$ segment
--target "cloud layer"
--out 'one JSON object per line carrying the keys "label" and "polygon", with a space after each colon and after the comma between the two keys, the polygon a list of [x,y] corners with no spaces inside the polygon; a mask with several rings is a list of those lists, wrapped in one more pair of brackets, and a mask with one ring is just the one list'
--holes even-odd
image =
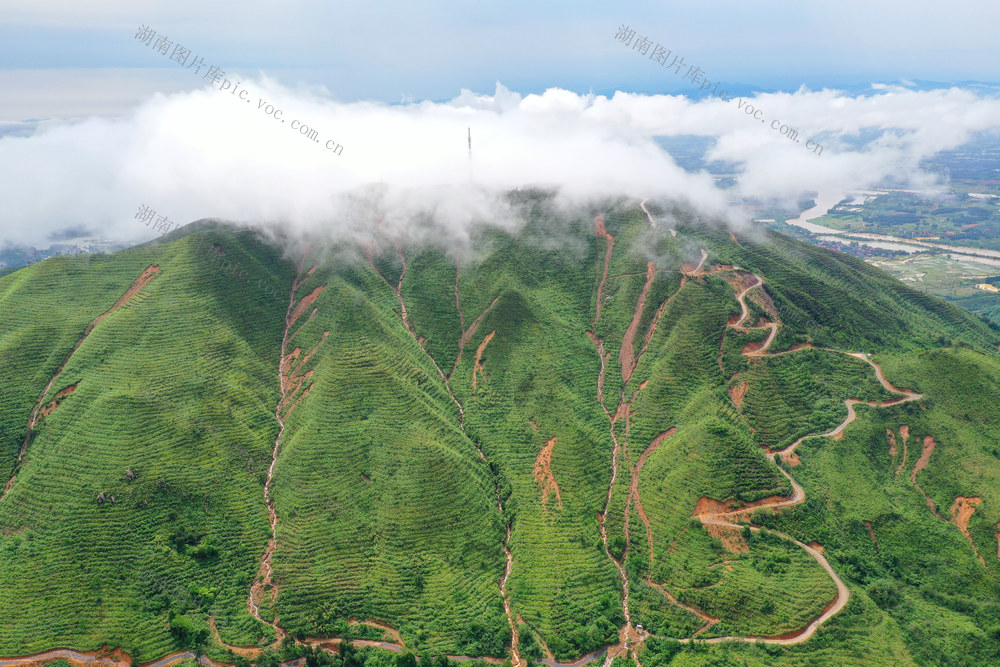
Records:
{"label": "cloud layer", "polygon": [[[522,96],[499,85],[492,96],[464,92],[450,102],[391,105],[367,102],[335,103],[317,89],[289,89],[268,78],[238,79],[242,97],[212,88],[152,97],[125,117],[45,125],[32,137],[0,137],[0,240],[37,245],[61,229],[82,226],[110,239],[146,240],[152,231],[133,217],[142,204],[179,223],[209,217],[363,238],[376,223],[403,234],[414,220],[434,218],[443,242],[462,241],[479,222],[518,224],[498,202],[500,193],[516,187],[548,187],[559,191],[561,202],[572,203],[619,195],[677,200],[707,217],[740,223],[741,213],[729,203],[742,197],[793,200],[810,191],[862,189],[886,181],[923,188],[934,180],[917,168],[921,159],[962,144],[979,131],[995,131],[1000,123],[1000,100],[957,89],[923,92],[884,87],[860,98],[829,90],[760,95],[750,100],[691,100],[682,96],[617,93],[611,98],[552,89],[541,95]],[[708,173],[687,173],[655,142],[655,136],[698,135],[717,138],[708,156],[739,165],[736,191],[720,191]],[[799,143],[772,128],[773,121],[796,129]],[[314,139],[292,128],[294,120],[316,131]],[[805,147],[810,139],[823,145],[821,155]],[[468,152],[467,127],[472,131],[472,158]],[[326,147],[342,145],[341,156]]]}

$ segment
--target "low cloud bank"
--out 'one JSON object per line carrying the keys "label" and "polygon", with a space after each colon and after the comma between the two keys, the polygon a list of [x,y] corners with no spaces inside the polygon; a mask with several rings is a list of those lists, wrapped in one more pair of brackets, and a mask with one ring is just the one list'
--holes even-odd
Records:
{"label": "low cloud bank", "polygon": [[[731,202],[742,197],[791,202],[812,191],[864,189],[885,182],[920,188],[942,185],[918,167],[921,160],[1000,126],[1000,99],[960,89],[923,92],[883,86],[856,98],[834,90],[763,94],[750,98],[692,100],[682,96],[617,93],[611,98],[552,89],[541,95],[520,95],[499,85],[492,96],[464,91],[452,101],[399,104],[333,102],[320,90],[287,88],[268,78],[240,79],[241,96],[213,88],[153,97],[125,117],[44,126],[31,137],[0,137],[0,241],[39,245],[68,228],[82,228],[105,238],[142,241],[151,237],[151,229],[133,218],[143,204],[179,223],[212,216],[286,231],[364,239],[375,225],[401,237],[432,230],[439,242],[462,244],[483,222],[513,228],[519,224],[501,194],[518,186],[555,189],[559,205],[570,206],[614,196],[671,199],[703,216],[740,226],[744,215]],[[737,164],[739,171],[734,190],[720,191],[709,174],[685,172],[656,142],[656,136],[699,135],[717,138],[707,157]],[[798,131],[798,143],[772,128],[774,120]],[[807,140],[822,145],[821,155],[805,148]]]}

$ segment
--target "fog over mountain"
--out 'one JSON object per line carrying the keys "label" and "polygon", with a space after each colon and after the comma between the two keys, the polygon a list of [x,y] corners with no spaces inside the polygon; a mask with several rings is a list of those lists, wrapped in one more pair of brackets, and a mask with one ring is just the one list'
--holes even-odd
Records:
{"label": "fog over mountain", "polygon": [[[917,166],[924,157],[961,145],[979,132],[995,132],[1000,124],[1000,99],[957,88],[921,92],[881,85],[858,97],[834,90],[763,93],[747,98],[693,100],[679,95],[582,95],[554,87],[543,94],[522,95],[498,83],[492,96],[465,90],[451,101],[395,104],[333,101],[322,88],[287,88],[271,78],[235,77],[228,90],[207,89],[153,96],[125,117],[43,122],[32,136],[0,137],[0,198],[5,202],[0,239],[33,245],[68,227],[82,227],[108,238],[141,241],[152,237],[151,229],[134,218],[143,204],[180,224],[207,216],[298,230],[328,229],[336,236],[365,234],[370,222],[357,202],[379,200],[384,225],[402,234],[411,220],[432,214],[442,235],[460,241],[478,221],[516,227],[517,221],[499,203],[498,194],[517,187],[552,187],[566,206],[604,196],[657,197],[692,206],[703,215],[741,225],[746,215],[729,203],[745,197],[793,201],[818,190],[864,188],[888,182],[903,187],[931,188],[941,184]],[[706,158],[738,164],[735,190],[721,191],[708,173],[688,173],[654,142],[657,136],[699,135],[717,138]],[[316,133],[299,133],[303,123]]]}

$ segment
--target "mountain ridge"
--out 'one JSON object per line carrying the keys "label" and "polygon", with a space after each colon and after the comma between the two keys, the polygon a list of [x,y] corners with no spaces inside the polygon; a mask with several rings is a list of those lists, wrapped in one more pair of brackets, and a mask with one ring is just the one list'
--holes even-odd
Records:
{"label": "mountain ridge", "polygon": [[[24,579],[0,599],[0,612],[39,583],[23,569],[30,563],[115,563],[86,548],[68,551],[45,538],[53,529],[31,497],[37,487],[52,507],[67,503],[45,480],[67,475],[52,464],[74,449],[64,430],[89,443],[101,432],[110,437],[93,455],[125,464],[137,456],[133,480],[95,470],[82,474],[88,489],[124,500],[99,504],[77,493],[60,520],[69,534],[89,535],[102,524],[100,512],[130,510],[109,523],[118,538],[137,527],[152,548],[130,547],[161,589],[150,602],[147,583],[100,604],[125,619],[138,603],[146,638],[104,625],[73,635],[58,612],[46,636],[31,628],[41,609],[20,607],[18,635],[0,633],[0,653],[42,651],[56,635],[92,651],[114,636],[132,658],[157,657],[197,639],[214,660],[225,660],[227,647],[267,646],[284,631],[314,647],[344,637],[459,655],[572,660],[611,644],[612,651],[652,665],[684,650],[675,641],[708,633],[714,655],[784,662],[826,650],[843,658],[862,645],[823,634],[774,655],[746,655],[722,638],[788,634],[777,618],[815,619],[827,606],[829,578],[803,535],[834,519],[811,500],[826,443],[854,442],[854,433],[900,413],[913,421],[913,407],[881,398],[869,357],[846,361],[823,349],[875,353],[892,381],[909,385],[900,358],[918,364],[943,343],[962,345],[942,354],[993,369],[1000,335],[956,307],[923,295],[861,262],[767,232],[733,232],[678,216],[677,237],[653,225],[658,213],[621,204],[573,222],[561,232],[590,243],[582,262],[571,250],[534,245],[554,216],[537,197],[526,198],[527,224],[519,234],[485,231],[491,249],[474,263],[456,266],[439,249],[402,247],[381,253],[356,248],[356,262],[303,257],[298,269],[248,232],[192,228],[160,243],[95,260],[51,259],[0,279],[4,313],[28,309],[0,332],[5,384],[20,389],[0,405],[4,443],[24,428],[26,403],[51,381],[59,353],[104,300],[140,265],[162,267],[156,279],[94,330],[65,363],[78,388],[41,421],[0,510],[0,554]],[[927,648],[909,637],[898,607],[879,607],[868,590],[885,579],[908,602],[915,593],[876,561],[868,581],[825,545],[852,595],[830,624],[862,614],[889,622],[891,655],[944,655],[953,649],[948,631]],[[955,527],[941,537],[950,553],[985,552],[986,515],[1000,520],[983,482],[999,473],[986,444],[993,420],[974,433],[934,392],[920,387],[928,427],[960,433],[990,474],[961,495],[978,498],[969,540]],[[143,413],[172,446],[134,450],[135,430],[123,439],[95,426],[97,415],[114,415],[126,425],[137,407],[120,358],[150,366],[134,339],[168,346],[158,398],[173,407]],[[725,511],[694,516],[698,497],[751,503],[794,494],[797,483],[760,448],[763,434],[778,448],[798,445],[805,497],[779,514],[758,513],[733,543]],[[236,524],[219,523],[220,488],[193,483],[176,457],[195,442],[229,467],[196,456],[197,471],[232,478],[245,507]],[[29,307],[39,288],[58,295],[64,271],[76,271],[94,295],[59,327],[44,303]],[[242,263],[252,273],[291,287],[287,301],[213,267],[208,249]],[[985,599],[962,618],[983,617],[1000,568],[990,561],[974,587]],[[247,418],[244,427],[203,400],[172,402],[167,387],[184,386]],[[898,520],[923,526],[918,510],[904,476],[896,496]],[[28,317],[48,316],[53,334],[22,350]],[[711,605],[698,584],[728,571]],[[844,390],[886,407],[856,412]],[[205,359],[221,380],[191,385]],[[24,552],[28,534],[48,545],[43,553]],[[43,367],[27,374],[42,347],[52,348]],[[948,483],[934,477],[927,492],[938,499]],[[159,517],[136,523],[142,502]],[[114,565],[127,582],[144,570]],[[838,536],[846,553],[868,548]],[[155,322],[177,336],[172,342],[150,327]],[[80,604],[63,592],[63,609]],[[915,606],[951,604],[915,598]],[[62,387],[55,381],[38,405]]]}

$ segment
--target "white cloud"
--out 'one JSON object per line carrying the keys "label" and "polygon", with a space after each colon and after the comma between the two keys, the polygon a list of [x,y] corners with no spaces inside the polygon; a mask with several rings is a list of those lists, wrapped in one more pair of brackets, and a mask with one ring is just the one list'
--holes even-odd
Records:
{"label": "white cloud", "polygon": [[[491,218],[514,224],[496,195],[511,188],[529,186],[556,187],[566,202],[617,195],[670,198],[692,206],[704,215],[738,220],[725,203],[733,195],[716,189],[710,175],[685,173],[655,142],[654,136],[692,134],[718,137],[711,157],[741,164],[737,190],[744,196],[792,199],[810,191],[870,187],[886,177],[922,185],[929,181],[916,167],[924,156],[965,143],[972,133],[1000,125],[1000,101],[957,89],[918,93],[897,87],[880,94],[853,98],[831,90],[759,95],[749,102],[764,115],[762,123],[730,102],[620,93],[610,98],[552,89],[541,95],[521,96],[498,85],[495,95],[461,94],[450,102],[389,105],[368,102],[338,103],[316,90],[290,90],[269,79],[239,78],[245,98],[211,89],[154,96],[125,117],[68,123],[43,128],[34,136],[0,138],[0,239],[39,244],[52,232],[74,225],[102,231],[106,237],[139,240],[151,237],[151,230],[133,219],[141,203],[178,222],[214,217],[363,236],[377,223],[359,212],[356,201],[378,199],[383,226],[401,234],[415,218],[438,217],[434,230],[447,242],[465,240],[472,224]],[[799,130],[799,144],[769,126],[776,119]],[[317,143],[290,128],[294,119],[318,131]],[[851,149],[851,136],[874,130],[876,138]],[[822,156],[805,149],[806,139],[822,137]],[[282,111],[279,120],[259,109],[260,99]],[[344,146],[339,157],[323,147],[328,139]],[[473,160],[469,163],[466,128],[472,127]]]}

